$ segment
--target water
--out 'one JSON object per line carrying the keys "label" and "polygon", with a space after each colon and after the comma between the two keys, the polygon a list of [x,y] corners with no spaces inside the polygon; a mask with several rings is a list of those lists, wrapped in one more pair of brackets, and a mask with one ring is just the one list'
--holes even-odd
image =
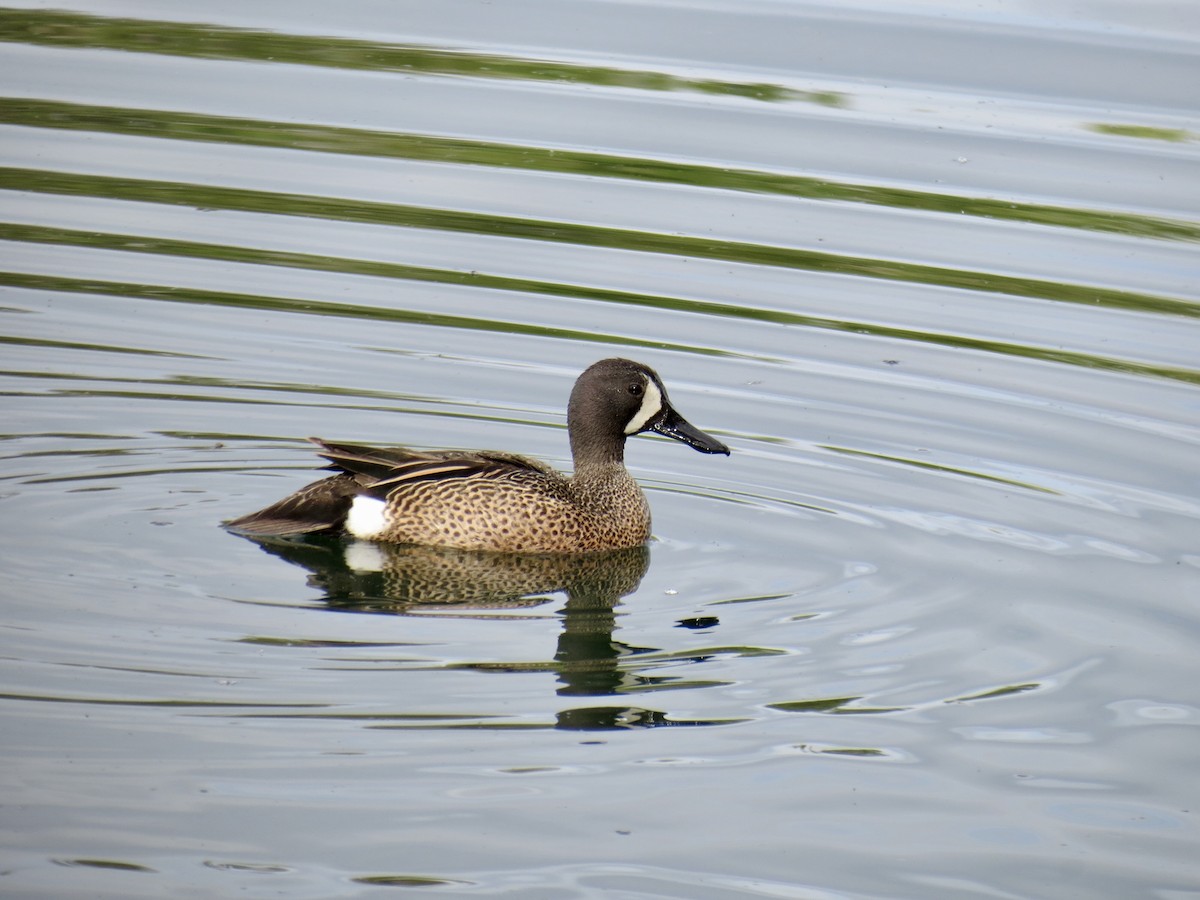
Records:
{"label": "water", "polygon": [[[1197,14],[1192,4],[630,3],[350,3],[80,3],[63,12],[16,4],[0,12],[4,81],[0,107],[3,380],[2,877],[6,897],[374,896],[387,886],[444,897],[1199,897],[1197,798],[1200,366]],[[573,378],[593,359],[625,354],[657,367],[684,415],[734,448],[728,460],[639,436],[627,454],[654,507],[656,539],[646,552],[532,564],[410,548],[385,550],[375,574],[350,569],[341,541],[263,548],[218,526],[311,480],[317,461],[304,437],[513,450],[568,467],[564,406]]]}

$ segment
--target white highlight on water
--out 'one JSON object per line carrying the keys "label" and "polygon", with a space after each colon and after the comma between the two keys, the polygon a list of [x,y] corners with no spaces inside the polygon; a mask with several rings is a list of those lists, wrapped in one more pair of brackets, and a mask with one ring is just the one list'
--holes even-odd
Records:
{"label": "white highlight on water", "polygon": [[637,413],[632,417],[624,430],[625,435],[635,435],[644,428],[647,422],[660,412],[662,408],[662,394],[652,378],[646,378],[646,389],[642,403]]}
{"label": "white highlight on water", "polygon": [[370,539],[380,536],[388,524],[385,513],[386,505],[383,501],[368,496],[358,495],[354,499],[346,519],[346,530],[356,537]]}
{"label": "white highlight on water", "polygon": [[356,541],[346,546],[344,553],[344,559],[348,567],[355,572],[360,573],[380,572],[384,569],[385,557],[379,545],[373,542],[365,541]]}

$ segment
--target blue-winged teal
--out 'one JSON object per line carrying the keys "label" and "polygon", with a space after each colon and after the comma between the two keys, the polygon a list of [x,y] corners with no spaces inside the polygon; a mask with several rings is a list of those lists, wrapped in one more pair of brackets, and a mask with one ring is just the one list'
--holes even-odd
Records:
{"label": "blue-winged teal", "polygon": [[606,359],[593,364],[577,378],[568,405],[568,430],[574,465],[574,476],[566,477],[536,459],[495,451],[423,451],[331,443],[313,438],[336,473],[262,510],[228,521],[226,527],[248,534],[292,535],[343,531],[363,539],[494,551],[569,552],[619,549],[643,544],[650,536],[650,511],[643,493],[623,464],[626,437],[652,430],[706,453],[730,454],[726,445],[689,424],[671,405],[660,377],[649,367],[626,359]]}

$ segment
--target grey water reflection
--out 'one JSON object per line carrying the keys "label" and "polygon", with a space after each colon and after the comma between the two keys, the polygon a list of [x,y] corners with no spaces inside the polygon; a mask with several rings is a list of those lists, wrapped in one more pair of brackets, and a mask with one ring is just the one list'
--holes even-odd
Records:
{"label": "grey water reflection", "polygon": [[333,609],[358,612],[412,614],[442,609],[471,610],[533,606],[548,602],[547,593],[566,592],[570,609],[599,608],[610,610],[620,598],[636,590],[649,565],[649,551],[643,546],[621,550],[581,554],[522,554],[342,540],[336,537],[281,538],[239,535],[259,545],[263,550],[309,571],[308,583],[325,593],[324,601]]}
{"label": "grey water reflection", "polygon": [[[4,618],[0,625],[1,788],[9,815],[0,882],[18,896],[338,896],[384,886],[476,895],[958,897],[1180,897],[1196,885],[1193,771],[1196,544],[1197,217],[1196,4],[757,2],[292,3],[159,5],[90,0],[69,11],[21,0],[0,10],[0,47],[9,77],[0,93],[0,281]],[[655,507],[656,542],[618,555],[524,557],[314,539],[246,544],[216,526],[311,467],[295,450],[311,431],[433,448],[498,446],[563,465],[568,380],[599,355],[631,355],[657,366],[741,452],[719,473],[640,441],[629,462]]]}
{"label": "grey water reflection", "polygon": [[[464,662],[447,664],[446,668],[504,673],[552,671],[556,675],[558,695],[566,697],[616,696],[669,687],[697,687],[697,682],[647,675],[635,660],[642,657],[651,665],[664,661],[663,648],[640,646],[616,639],[618,603],[638,589],[651,561],[647,546],[582,554],[520,554],[350,541],[335,537],[280,538],[240,535],[269,553],[308,571],[308,584],[320,590],[327,608],[334,611],[402,615],[450,614],[456,616],[486,615],[549,604],[551,594],[566,593],[566,604],[558,611],[563,625],[552,660],[528,662]],[[555,727],[567,730],[718,724],[728,721],[679,721],[662,711],[621,705],[571,707],[557,712]],[[698,661],[711,654],[698,653]]]}

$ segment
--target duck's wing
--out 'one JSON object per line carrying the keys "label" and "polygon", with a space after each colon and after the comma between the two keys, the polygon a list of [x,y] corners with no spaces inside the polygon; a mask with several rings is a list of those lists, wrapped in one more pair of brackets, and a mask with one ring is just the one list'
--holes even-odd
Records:
{"label": "duck's wing", "polygon": [[352,476],[338,474],[312,483],[266,508],[225,522],[226,527],[241,533],[253,535],[297,535],[340,531],[355,496],[362,491]]}
{"label": "duck's wing", "polygon": [[383,499],[387,491],[378,492],[372,488],[404,465],[427,460],[427,456],[402,448],[374,448],[360,445],[334,444],[313,438],[313,442],[323,449],[322,455],[331,462],[330,468],[340,473],[319,480],[260,510],[225,522],[226,528],[249,535],[287,536],[341,531],[355,497],[363,493]]}
{"label": "duck's wing", "polygon": [[355,496],[366,495],[385,501],[393,492],[425,483],[463,478],[503,479],[544,478],[557,476],[552,468],[534,459],[497,451],[418,451],[400,447],[380,448],[354,444],[335,443],[316,438],[309,438],[322,449],[320,453],[337,473],[307,486],[263,509],[225,522],[226,527],[245,534],[286,536],[341,531]]}
{"label": "duck's wing", "polygon": [[320,455],[331,463],[331,467],[352,476],[363,492],[382,498],[399,488],[415,483],[463,478],[509,478],[525,475],[556,476],[553,468],[535,459],[499,451],[418,451],[401,447],[379,448],[362,445],[335,443],[316,438],[309,438],[322,449]]}

